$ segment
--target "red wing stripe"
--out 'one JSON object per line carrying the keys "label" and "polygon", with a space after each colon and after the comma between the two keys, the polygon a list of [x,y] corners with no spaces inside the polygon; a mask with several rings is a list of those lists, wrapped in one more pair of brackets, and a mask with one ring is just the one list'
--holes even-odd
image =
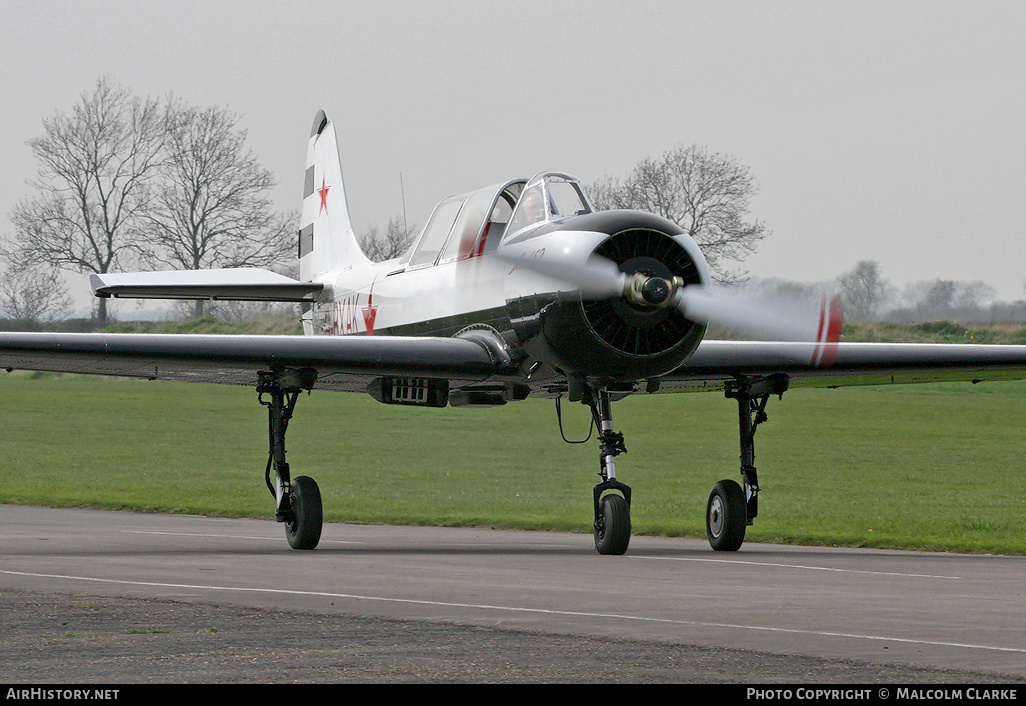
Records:
{"label": "red wing stripe", "polygon": [[813,350],[811,361],[811,365],[818,366],[823,350],[822,346],[825,330],[825,325],[827,320],[826,313],[827,305],[825,295],[821,299],[821,305],[819,317],[819,321],[816,339],[816,345]]}
{"label": "red wing stripe", "polygon": [[839,297],[835,297],[828,302],[824,296],[821,301],[820,318],[816,343],[811,360],[811,364],[818,367],[829,367],[834,363],[843,323],[843,306]]}
{"label": "red wing stripe", "polygon": [[830,304],[830,309],[829,324],[826,341],[820,363],[821,367],[828,367],[832,365],[835,359],[843,325],[843,305],[840,297],[834,297]]}

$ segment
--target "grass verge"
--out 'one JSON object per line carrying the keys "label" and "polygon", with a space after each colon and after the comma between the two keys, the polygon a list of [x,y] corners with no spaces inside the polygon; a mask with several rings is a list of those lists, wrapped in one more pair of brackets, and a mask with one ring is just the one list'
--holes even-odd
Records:
{"label": "grass verge", "polygon": [[[792,391],[771,401],[756,440],[761,514],[747,536],[752,541],[1026,554],[1026,491],[1023,430],[1026,425],[1026,383],[982,383]],[[597,441],[567,446],[560,439],[551,401],[531,400],[494,409],[421,410],[382,405],[365,396],[316,391],[301,398],[288,433],[289,461],[295,475],[310,475],[319,482],[328,521],[501,527],[590,532],[591,487],[598,479]],[[266,414],[249,388],[41,374],[7,374],[0,386],[9,470],[0,489],[0,502],[270,518],[273,504],[262,477],[267,451]],[[635,533],[704,537],[704,506],[714,482],[739,475],[735,405],[719,394],[634,396],[613,406],[617,429],[624,432],[629,453],[617,459],[618,477],[635,489],[632,516]],[[585,438],[590,422],[586,407],[565,405],[564,419],[568,437]]]}

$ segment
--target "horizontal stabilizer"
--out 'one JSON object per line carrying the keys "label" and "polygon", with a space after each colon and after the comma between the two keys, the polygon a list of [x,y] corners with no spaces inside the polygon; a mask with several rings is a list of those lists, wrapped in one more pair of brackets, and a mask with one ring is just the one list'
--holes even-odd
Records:
{"label": "horizontal stabilizer", "polygon": [[301,282],[268,270],[248,268],[105,274],[93,274],[89,278],[96,297],[208,300],[312,302],[323,289],[323,283]]}

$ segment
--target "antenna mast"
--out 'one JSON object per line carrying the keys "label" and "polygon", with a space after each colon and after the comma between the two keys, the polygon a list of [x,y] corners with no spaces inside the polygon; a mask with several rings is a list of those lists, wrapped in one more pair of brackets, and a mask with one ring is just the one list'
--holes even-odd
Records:
{"label": "antenna mast", "polygon": [[405,196],[402,171],[400,174],[400,180],[402,201],[403,209],[404,230],[404,234],[408,239],[409,235],[407,222]]}

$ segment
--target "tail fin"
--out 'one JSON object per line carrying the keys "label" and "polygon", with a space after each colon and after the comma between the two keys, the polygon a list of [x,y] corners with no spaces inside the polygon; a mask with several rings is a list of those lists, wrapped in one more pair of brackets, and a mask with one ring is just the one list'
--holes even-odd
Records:
{"label": "tail fin", "polygon": [[319,111],[314,122],[309,143],[299,244],[300,279],[307,282],[322,273],[343,267],[371,263],[360,248],[351,223],[342,174],[336,133],[332,124],[323,111]]}

